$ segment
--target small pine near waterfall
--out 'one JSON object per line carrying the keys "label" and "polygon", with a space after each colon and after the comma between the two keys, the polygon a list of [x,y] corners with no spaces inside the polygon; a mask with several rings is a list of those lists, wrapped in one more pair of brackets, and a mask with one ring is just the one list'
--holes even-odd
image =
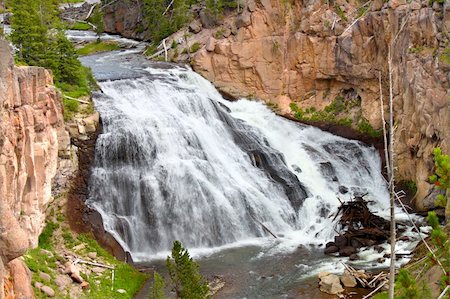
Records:
{"label": "small pine near waterfall", "polygon": [[384,1],[349,1],[181,0],[17,0],[0,2],[0,115],[0,298],[183,298],[376,298],[447,298],[450,294],[450,245],[448,241],[450,212],[449,107],[449,4],[442,0]]}

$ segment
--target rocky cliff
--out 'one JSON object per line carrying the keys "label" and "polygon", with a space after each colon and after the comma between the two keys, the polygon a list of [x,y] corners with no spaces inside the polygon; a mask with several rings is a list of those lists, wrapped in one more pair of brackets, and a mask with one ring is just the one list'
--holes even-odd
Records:
{"label": "rocky cliff", "polygon": [[37,246],[38,237],[44,227],[46,207],[52,197],[51,191],[52,179],[56,175],[58,160],[58,152],[67,150],[67,139],[61,140],[68,136],[64,129],[61,95],[53,85],[52,75],[45,68],[35,67],[15,67],[9,44],[5,40],[0,40],[0,196],[0,299],[5,296],[4,292],[8,292],[9,298],[29,298],[33,296],[29,279],[28,270],[20,258],[28,248]]}
{"label": "rocky cliff", "polygon": [[[232,12],[214,25],[198,7],[194,10],[195,19],[189,26],[191,33],[185,45],[182,31],[168,38],[167,44],[177,43],[178,47],[170,50],[169,57],[176,62],[187,58],[185,49],[198,42],[201,46],[191,60],[194,69],[212,82],[225,94],[233,98],[242,97],[262,99],[285,115],[292,115],[291,104],[295,103],[307,120],[323,122],[334,121],[335,116],[348,126],[361,130],[373,132],[381,129],[380,93],[384,99],[384,110],[387,119],[389,90],[388,49],[391,48],[394,109],[396,131],[395,148],[398,181],[412,181],[418,186],[415,201],[416,208],[423,211],[434,208],[436,189],[426,181],[433,168],[432,149],[440,145],[444,152],[449,152],[449,86],[450,54],[449,41],[450,19],[450,2],[443,1],[414,0],[410,2],[399,0],[346,1],[342,0],[328,1],[312,0],[296,1],[264,0],[247,0],[239,13]],[[145,19],[141,1],[118,0],[105,11],[105,23],[108,31],[123,34],[129,37],[145,38]]]}
{"label": "rocky cliff", "polygon": [[439,146],[448,154],[449,144],[449,80],[450,60],[448,44],[448,32],[450,28],[450,3],[429,5],[429,1],[414,0],[408,5],[405,0],[370,1],[364,6],[354,1],[310,1],[290,2],[263,0],[256,2],[249,0],[246,9],[231,22],[222,26],[223,30],[236,28],[235,34],[218,40],[211,37],[193,59],[194,69],[213,82],[227,94],[260,98],[277,105],[282,113],[289,113],[292,101],[305,109],[312,107],[319,111],[340,97],[347,107],[351,105],[349,116],[355,126],[365,120],[375,129],[381,128],[380,91],[380,80],[385,105],[389,94],[388,49],[391,44],[394,109],[396,129],[395,149],[398,180],[411,180],[417,184],[416,207],[420,210],[434,208],[435,194],[431,194],[433,186],[426,181],[433,169],[432,148]]}

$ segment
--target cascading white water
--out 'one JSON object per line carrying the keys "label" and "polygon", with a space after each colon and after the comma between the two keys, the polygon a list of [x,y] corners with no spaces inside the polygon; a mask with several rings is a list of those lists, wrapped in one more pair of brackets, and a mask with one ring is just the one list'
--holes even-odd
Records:
{"label": "cascading white water", "polygon": [[100,83],[104,94],[96,96],[96,106],[102,116],[104,133],[97,140],[96,161],[92,173],[88,204],[101,213],[105,227],[136,260],[145,260],[158,252],[170,250],[173,240],[181,240],[187,248],[212,247],[267,235],[261,223],[283,238],[297,244],[321,243],[335,235],[333,224],[329,216],[339,205],[337,198],[347,199],[354,194],[368,193],[368,198],[374,200],[373,210],[381,212],[388,207],[388,195],[380,170],[380,162],[376,151],[358,142],[340,138],[311,127],[298,124],[277,116],[260,103],[243,100],[232,102],[225,101],[210,83],[189,69],[179,68],[159,69],[146,69],[147,75],[137,79],[124,79]]}

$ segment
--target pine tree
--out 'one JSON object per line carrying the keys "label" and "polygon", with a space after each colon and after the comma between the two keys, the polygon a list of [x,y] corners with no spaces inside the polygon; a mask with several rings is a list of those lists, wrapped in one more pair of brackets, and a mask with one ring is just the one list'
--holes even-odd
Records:
{"label": "pine tree", "polygon": [[100,36],[104,31],[103,14],[101,10],[98,6],[96,6],[90,18],[90,20],[95,27],[95,31],[98,37],[100,37]]}
{"label": "pine tree", "polygon": [[44,54],[48,48],[48,39],[47,37],[48,29],[45,25],[46,18],[42,18],[39,14],[40,10],[40,1],[32,0],[17,0],[12,2],[12,10],[13,14],[11,19],[12,23],[11,28],[12,28],[11,39],[13,43],[19,50],[19,60],[31,65],[42,65],[44,62]]}
{"label": "pine tree", "polygon": [[149,295],[149,299],[164,299],[165,292],[164,291],[165,283],[163,278],[155,271],[154,273],[154,277],[152,286],[151,287],[151,291]]}
{"label": "pine tree", "polygon": [[199,271],[199,267],[197,263],[193,261],[188,252],[179,241],[175,241],[173,245],[171,258],[167,257],[166,263],[173,286],[177,298],[186,299],[201,299],[208,298],[208,287]]}

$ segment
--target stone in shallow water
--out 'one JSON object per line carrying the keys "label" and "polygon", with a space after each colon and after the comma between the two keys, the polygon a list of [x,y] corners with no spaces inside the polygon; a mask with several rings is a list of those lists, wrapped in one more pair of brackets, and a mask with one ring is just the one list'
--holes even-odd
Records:
{"label": "stone in shallow water", "polygon": [[344,291],[340,282],[340,280],[338,276],[334,274],[330,274],[320,278],[320,290],[323,292],[334,295],[340,293]]}

